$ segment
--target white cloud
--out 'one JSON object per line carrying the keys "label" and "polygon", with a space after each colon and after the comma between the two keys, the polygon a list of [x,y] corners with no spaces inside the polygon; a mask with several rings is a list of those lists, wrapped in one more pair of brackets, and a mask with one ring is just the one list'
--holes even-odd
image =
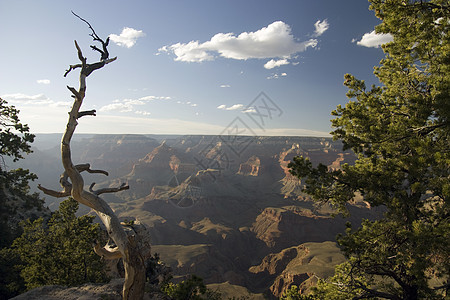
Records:
{"label": "white cloud", "polygon": [[51,83],[52,82],[48,79],[42,79],[35,81],[39,84],[43,84],[47,85]]}
{"label": "white cloud", "polygon": [[6,94],[1,96],[1,98],[4,98],[5,100],[22,102],[33,101],[37,101],[48,100],[48,99],[44,94],[28,95],[20,93],[17,93],[13,94]]}
{"label": "white cloud", "polygon": [[217,107],[218,109],[231,111],[234,110],[243,110],[245,108],[243,104],[235,104],[229,107],[225,106],[227,105],[222,104]]}
{"label": "white cloud", "polygon": [[268,69],[272,69],[280,66],[289,64],[289,61],[287,59],[283,59],[277,60],[271,59],[271,60],[267,62],[264,66],[264,68]]}
{"label": "white cloud", "polygon": [[287,73],[284,72],[280,74],[276,73],[275,73],[270,76],[266,77],[268,79],[278,79],[278,78],[287,76]]}
{"label": "white cloud", "polygon": [[161,100],[169,100],[172,98],[168,96],[154,96],[150,95],[152,96],[147,96],[139,98],[138,100],[144,101]]}
{"label": "white cloud", "polygon": [[101,111],[113,111],[126,112],[130,112],[134,110],[134,106],[141,106],[145,104],[145,102],[140,99],[125,99],[121,100],[114,100],[112,104],[110,104],[103,106],[98,110]]}
{"label": "white cloud", "polygon": [[192,41],[186,44],[178,43],[169,46],[165,46],[157,50],[163,52],[173,52],[176,56],[175,61],[194,62],[210,61],[214,59],[214,57],[206,52],[206,50],[200,45],[198,41]]}
{"label": "white cloud", "polygon": [[[391,34],[379,34],[374,31],[376,30],[374,30],[369,33],[365,33],[362,37],[361,40],[356,42],[356,44],[360,46],[368,47],[372,47],[376,48],[380,47],[380,45],[393,41],[393,38]],[[356,41],[356,39],[353,39],[352,42]]]}
{"label": "white cloud", "polygon": [[315,31],[313,36],[317,37],[322,35],[329,27],[329,23],[328,23],[327,19],[326,19],[322,21],[318,20],[314,25],[315,27]]}
{"label": "white cloud", "polygon": [[56,102],[50,99],[46,96],[44,94],[28,95],[21,93],[16,93],[14,94],[9,94],[1,95],[0,98],[7,100],[10,104],[20,106],[20,109],[27,107],[34,108],[38,107],[45,108],[51,107],[52,108],[62,108],[69,109],[74,102],[68,101],[60,101]]}
{"label": "white cloud", "polygon": [[131,112],[133,109],[132,105],[125,103],[111,103],[113,104],[106,105],[100,108],[99,111],[112,111],[127,112]]}
{"label": "white cloud", "polygon": [[135,45],[138,38],[145,36],[145,33],[141,30],[137,30],[132,28],[126,27],[125,27],[119,35],[114,34],[110,34],[109,37],[113,42],[120,46],[130,48]]}
{"label": "white cloud", "polygon": [[[98,111],[113,111],[125,113],[129,112],[133,112],[137,114],[143,115],[145,116],[151,114],[143,110],[136,110],[135,107],[138,106],[143,106],[152,101],[158,100],[162,100],[164,101],[173,99],[169,96],[158,96],[150,95],[148,96],[141,97],[137,99],[120,99],[122,100],[117,99],[112,101],[112,103],[101,107]],[[185,102],[178,101],[175,103],[186,105],[193,107],[197,107],[198,105],[189,101]]]}
{"label": "white cloud", "polygon": [[17,93],[13,94],[6,94],[1,96],[2,99],[6,100],[12,104],[34,105],[47,105],[54,104],[54,101],[50,100],[47,96],[43,95],[45,94],[28,95],[21,93]]}
{"label": "white cloud", "polygon": [[152,114],[150,112],[144,111],[135,111],[136,114],[138,114],[146,116]]}
{"label": "white cloud", "polygon": [[231,107],[226,108],[226,110],[239,110],[244,108],[244,105],[242,104],[234,104],[236,105],[232,105]]}
{"label": "white cloud", "polygon": [[250,107],[244,110],[241,111],[244,113],[257,113],[256,109],[254,107]]}
{"label": "white cloud", "polygon": [[214,53],[218,53],[222,57],[231,59],[242,60],[253,58],[257,58],[261,59],[268,58],[285,58],[290,56],[295,53],[304,51],[309,47],[314,47],[318,44],[316,39],[310,39],[306,41],[300,42],[292,35],[290,26],[281,21],[277,21],[254,32],[243,32],[237,36],[233,33],[219,33],[213,36],[209,41],[202,43],[198,41],[192,41],[188,43],[178,43],[168,46],[160,47],[159,52],[171,52],[176,55],[175,61],[194,62],[199,62],[211,60],[215,59]]}
{"label": "white cloud", "polygon": [[232,85],[224,84],[219,86],[222,88],[230,88],[231,86]]}
{"label": "white cloud", "polygon": [[178,104],[191,106],[192,107],[197,107],[198,105],[199,104],[193,103],[190,101],[185,102],[179,101],[175,102]]}

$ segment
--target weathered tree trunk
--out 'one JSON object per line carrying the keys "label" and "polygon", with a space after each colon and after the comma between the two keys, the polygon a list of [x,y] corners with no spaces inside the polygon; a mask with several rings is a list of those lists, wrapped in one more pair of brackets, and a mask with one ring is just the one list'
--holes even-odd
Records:
{"label": "weathered tree trunk", "polygon": [[[116,188],[110,188],[93,191],[93,183],[88,190],[84,190],[84,180],[79,172],[86,171],[93,173],[102,173],[107,175],[107,172],[100,170],[91,170],[89,164],[74,165],[71,158],[70,142],[76,128],[79,118],[88,115],[95,116],[95,111],[80,111],[86,92],[86,79],[93,71],[101,68],[107,64],[114,61],[117,57],[110,59],[102,55],[101,61],[93,64],[87,64],[80,48],[75,40],[76,47],[81,64],[71,65],[64,75],[75,69],[81,68],[79,80],[79,89],[68,87],[75,99],[69,115],[68,123],[61,142],[62,163],[65,171],[61,176],[60,183],[63,188],[60,192],[47,189],[43,187],[38,187],[46,194],[58,197],[72,196],[76,201],[89,207],[95,211],[104,224],[109,235],[117,247],[103,246],[95,245],[95,252],[107,259],[113,259],[122,258],[125,270],[125,280],[123,288],[123,299],[142,299],[144,295],[146,261],[150,256],[150,246],[148,233],[143,225],[137,222],[131,225],[122,224],[109,205],[101,198],[100,194],[120,191],[128,188],[127,184]],[[99,39],[93,30],[94,40],[100,40],[105,49],[108,44]]]}

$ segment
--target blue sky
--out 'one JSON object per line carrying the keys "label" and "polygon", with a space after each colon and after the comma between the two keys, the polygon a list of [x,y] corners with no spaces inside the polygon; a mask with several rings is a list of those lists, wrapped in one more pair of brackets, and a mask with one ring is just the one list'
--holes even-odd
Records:
{"label": "blue sky", "polygon": [[80,120],[77,133],[198,134],[302,135],[327,136],[330,131],[330,112],[339,104],[344,104],[349,100],[345,97],[346,89],[342,84],[344,73],[350,73],[370,83],[377,83],[372,71],[383,56],[380,44],[390,40],[390,36],[375,35],[372,31],[379,21],[369,9],[369,2],[362,0],[337,1],[333,0],[305,1],[301,0],[191,1],[88,1],[84,0],[70,1],[0,0],[0,42],[0,96],[21,110],[20,117],[23,122],[29,124],[33,133],[51,133],[64,131],[71,99],[67,86],[78,87],[77,72],[72,72],[64,79],[63,74],[70,64],[79,63],[73,41],[77,40],[89,62],[97,62],[100,56],[88,47],[93,44],[88,26],[71,14],[71,9],[90,23],[101,38],[110,37],[109,55],[119,59],[89,76],[87,83],[87,94],[83,106],[84,110],[97,109],[97,117],[86,117]]}

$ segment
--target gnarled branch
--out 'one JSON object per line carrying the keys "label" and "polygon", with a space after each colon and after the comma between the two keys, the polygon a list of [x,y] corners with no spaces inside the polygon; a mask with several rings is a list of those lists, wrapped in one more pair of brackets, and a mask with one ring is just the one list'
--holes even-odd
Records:
{"label": "gnarled branch", "polygon": [[93,41],[99,41],[102,45],[102,50],[93,45],[89,46],[95,51],[96,51],[100,52],[101,56],[101,61],[106,60],[109,58],[109,53],[107,49],[107,47],[109,43],[109,37],[107,37],[106,41],[104,41],[98,36],[93,28],[88,21],[87,21],[72,11],[73,16],[74,15],[82,21],[86,23],[93,33],[89,35],[95,40]]}
{"label": "gnarled branch", "polygon": [[101,247],[98,243],[94,245],[94,250],[96,254],[108,260],[110,260],[122,258],[122,254],[121,253],[117,247],[111,247],[108,245],[103,246],[105,247]]}
{"label": "gnarled branch", "polygon": [[77,119],[82,117],[85,116],[89,115],[92,116],[96,116],[96,110],[91,110],[89,111],[82,111],[78,113],[78,115]]}
{"label": "gnarled branch", "polygon": [[64,73],[64,77],[66,77],[68,73],[75,69],[83,67],[82,66],[82,64],[77,64],[75,65],[69,65],[69,69]]}
{"label": "gnarled branch", "polygon": [[93,188],[95,184],[95,182],[94,182],[90,185],[89,190],[90,192],[96,195],[98,195],[106,193],[113,193],[129,189],[129,187],[126,183],[122,183],[119,187],[115,187],[105,188],[94,191]]}
{"label": "gnarled branch", "polygon": [[60,192],[50,189],[46,189],[48,188],[42,187],[39,183],[37,187],[37,188],[47,195],[52,196],[58,198],[60,198],[67,197],[71,195],[71,191],[65,191],[67,190],[59,191]]}
{"label": "gnarled branch", "polygon": [[[57,191],[50,189],[48,189],[44,187],[39,184],[38,187],[41,191],[48,195],[60,198],[63,197],[67,197],[71,195],[72,191],[72,185],[69,181],[69,176],[67,172],[68,171],[66,171],[61,174],[60,179],[60,184],[63,189],[62,191]],[[107,172],[103,170],[94,170],[90,169],[90,164],[86,163],[87,164],[79,164],[75,166],[75,169],[79,172],[87,171],[89,173],[99,173],[108,176],[108,172]]]}

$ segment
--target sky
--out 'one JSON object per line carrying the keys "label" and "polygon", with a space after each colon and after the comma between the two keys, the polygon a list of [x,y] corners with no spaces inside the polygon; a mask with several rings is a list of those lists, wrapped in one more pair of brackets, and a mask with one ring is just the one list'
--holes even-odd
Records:
{"label": "sky", "polygon": [[73,40],[77,41],[89,63],[98,62],[100,54],[90,49],[90,45],[102,46],[92,40],[89,26],[73,15],[72,11],[90,23],[98,36],[103,39],[110,38],[109,54],[117,60],[92,73],[87,80],[87,91],[82,110],[97,110],[97,117],[86,116],[80,119],[76,133],[191,134],[236,134],[262,136],[329,136],[331,112],[338,105],[344,105],[350,100],[346,98],[347,89],[343,86],[344,74],[350,73],[372,85],[378,82],[372,71],[384,55],[380,45],[391,40],[391,36],[374,34],[374,26],[380,23],[365,0],[318,0],[314,1],[292,0],[221,0],[169,0],[98,1],[0,0],[0,97],[20,110],[20,120],[29,125],[32,133],[59,133],[64,131],[72,101],[67,85],[78,88],[78,69],[63,76],[69,65],[79,63]]}

